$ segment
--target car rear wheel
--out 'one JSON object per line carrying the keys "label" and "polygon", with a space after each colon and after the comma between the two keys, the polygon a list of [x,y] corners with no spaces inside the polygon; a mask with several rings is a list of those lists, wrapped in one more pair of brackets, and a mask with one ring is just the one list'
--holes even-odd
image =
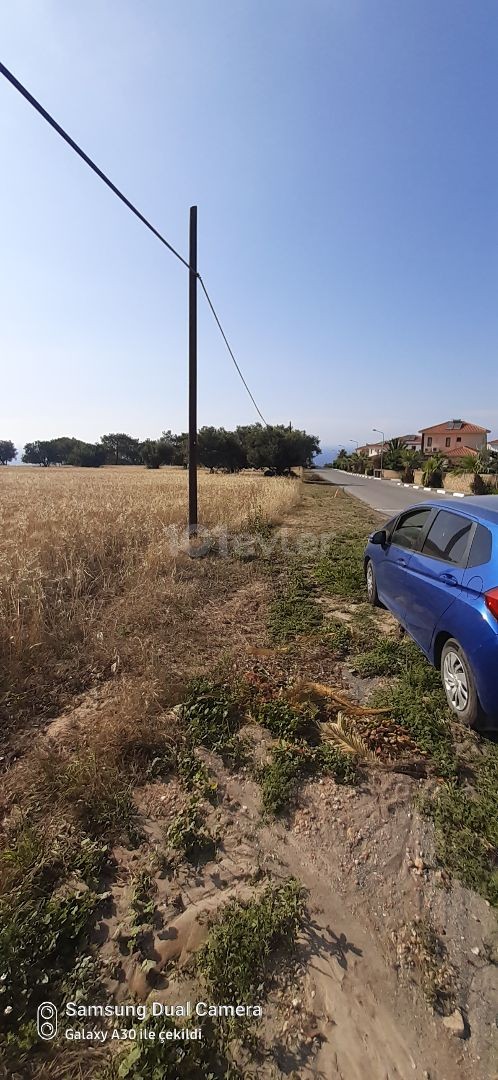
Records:
{"label": "car rear wheel", "polygon": [[474,679],[467,659],[463,650],[456,640],[450,639],[444,645],[441,658],[441,676],[449,707],[456,716],[464,723],[469,726],[474,726],[480,718],[480,706]]}
{"label": "car rear wheel", "polygon": [[368,558],[365,568],[365,575],[368,601],[373,606],[379,606],[379,600],[377,590],[376,580],[374,567],[372,561]]}

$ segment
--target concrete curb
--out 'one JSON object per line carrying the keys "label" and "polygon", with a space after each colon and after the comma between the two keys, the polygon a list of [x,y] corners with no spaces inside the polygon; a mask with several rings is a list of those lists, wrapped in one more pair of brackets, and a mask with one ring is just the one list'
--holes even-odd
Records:
{"label": "concrete curb", "polygon": [[426,492],[430,492],[439,494],[450,495],[454,497],[462,498],[466,497],[466,493],[454,492],[449,492],[444,489],[436,489],[415,484],[409,484],[399,481],[391,481],[396,484],[396,485],[414,489],[415,490],[422,490]]}

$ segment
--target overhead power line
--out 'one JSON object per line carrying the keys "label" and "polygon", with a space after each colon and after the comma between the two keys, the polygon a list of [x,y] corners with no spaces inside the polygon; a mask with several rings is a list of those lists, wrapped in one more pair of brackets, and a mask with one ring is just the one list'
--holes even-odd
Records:
{"label": "overhead power line", "polygon": [[198,279],[203,290],[210,308],[221,333],[232,360],[246,390],[258,414],[266,426],[269,426],[258,406],[247,384],[229,343],[226,336],[201,275],[198,273]]}
{"label": "overhead power line", "polygon": [[99,177],[128,208],[188,269],[190,265],[117,187],[44,108],[7,68],[0,61],[0,72],[29,103]]}
{"label": "overhead power line", "polygon": [[[191,268],[189,263],[166,239],[118,188],[40,103],[0,60],[0,72],[71,148],[124,204],[189,271]],[[248,386],[231,348],[200,273],[195,271],[234,365],[251,400],[258,414],[266,425],[268,426]]]}

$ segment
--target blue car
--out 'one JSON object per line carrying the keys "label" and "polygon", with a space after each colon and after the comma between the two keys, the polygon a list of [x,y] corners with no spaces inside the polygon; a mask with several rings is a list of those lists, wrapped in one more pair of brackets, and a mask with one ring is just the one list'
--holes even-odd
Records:
{"label": "blue car", "polygon": [[472,727],[485,718],[495,727],[498,720],[498,495],[470,497],[455,505],[442,500],[424,502],[402,512],[369,537],[365,552],[365,575],[368,598],[372,605],[380,603],[392,613],[419,646],[433,666],[440,670],[449,706],[461,721]]}

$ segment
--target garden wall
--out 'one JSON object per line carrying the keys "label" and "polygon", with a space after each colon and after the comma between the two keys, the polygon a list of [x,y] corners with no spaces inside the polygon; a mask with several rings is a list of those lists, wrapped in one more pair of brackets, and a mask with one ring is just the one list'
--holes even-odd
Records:
{"label": "garden wall", "polygon": [[[473,473],[465,473],[460,475],[450,472],[445,474],[443,485],[445,490],[449,492],[460,492],[466,494],[472,494],[471,484],[473,477]],[[498,477],[493,475],[482,475],[482,480],[491,488],[498,486]],[[423,485],[422,476],[422,470],[415,470],[414,475],[414,484]]]}
{"label": "garden wall", "polygon": [[[473,473],[466,473],[459,475],[452,473],[447,473],[444,478],[444,489],[450,492],[456,491],[468,494],[472,492],[471,485],[473,478]],[[482,481],[490,488],[496,487],[498,483],[497,475],[481,474]]]}

